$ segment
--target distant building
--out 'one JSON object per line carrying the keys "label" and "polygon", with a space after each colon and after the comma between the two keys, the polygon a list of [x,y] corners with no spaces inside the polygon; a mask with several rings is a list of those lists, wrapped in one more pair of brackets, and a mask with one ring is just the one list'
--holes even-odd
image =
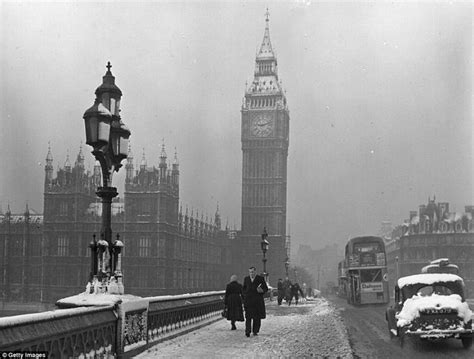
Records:
{"label": "distant building", "polygon": [[[130,150],[126,164],[126,177],[124,201],[116,200],[112,203],[112,230],[114,236],[119,235],[124,244],[122,264],[126,293],[144,296],[151,295],[186,293],[205,290],[219,290],[225,287],[231,270],[231,232],[222,228],[219,209],[211,219],[208,215],[178,210],[179,196],[179,166],[176,153],[172,166],[168,166],[166,152],[163,144],[158,167],[147,167],[144,154],[138,169],[134,169],[133,156]],[[1,268],[0,289],[4,300],[26,302],[33,301],[54,302],[61,298],[83,292],[90,276],[91,261],[89,245],[94,235],[99,239],[101,226],[101,203],[95,192],[101,181],[100,165],[96,165],[92,172],[84,170],[84,158],[81,147],[73,166],[67,156],[64,166],[54,173],[52,152],[49,147],[46,160],[44,188],[44,215],[32,215],[27,209],[23,215],[12,215],[9,210],[0,217],[0,246]]]}
{"label": "distant building", "polygon": [[[125,292],[140,295],[172,294],[224,288],[231,273],[246,274],[250,264],[262,268],[261,234],[266,227],[269,244],[267,269],[272,283],[285,275],[285,265],[290,249],[290,237],[286,232],[287,190],[287,162],[289,142],[289,112],[285,92],[278,76],[277,59],[270,41],[268,12],[264,37],[255,61],[254,79],[246,88],[241,109],[242,170],[242,230],[222,228],[219,208],[213,216],[179,206],[179,166],[176,153],[172,164],[168,164],[168,158],[163,144],[157,168],[148,166],[144,153],[139,164],[135,165],[131,150],[125,164],[126,179],[123,200],[117,200],[112,203],[112,226],[113,236],[119,235],[124,244],[122,265]],[[30,251],[30,240],[24,239],[22,243],[26,256],[21,262],[34,269],[23,270],[21,280],[9,276],[20,276],[13,266],[21,267],[19,260],[11,259],[1,267],[4,271],[0,285],[1,292],[43,300],[49,302],[84,291],[90,275],[91,262],[89,244],[95,235],[99,240],[101,225],[101,203],[95,192],[101,184],[101,168],[97,164],[91,171],[85,169],[82,147],[73,166],[67,156],[64,166],[54,171],[52,153],[49,147],[46,160],[44,188],[44,212],[43,223],[31,245],[37,246]],[[1,226],[0,247],[4,248],[2,258],[11,257],[12,235],[11,220],[4,220]],[[13,288],[12,284],[41,283],[36,289],[28,289],[30,295]],[[14,231],[26,231],[25,227],[17,226]]]}
{"label": "distant building", "polygon": [[326,287],[326,283],[329,282],[337,283],[338,279],[338,262],[343,259],[343,255],[336,243],[332,245],[327,245],[322,248],[314,250],[308,245],[300,245],[297,252],[292,265],[303,267],[306,270],[313,276],[316,284],[321,289]]}
{"label": "distant building", "polygon": [[5,214],[0,213],[0,295],[0,300],[6,302],[10,301],[17,302],[31,302],[41,300],[43,297],[42,285],[44,280],[43,259],[41,255],[41,251],[43,232],[43,216],[33,212],[26,206],[25,212],[21,214],[12,214],[9,207]]}
{"label": "distant building", "polygon": [[421,273],[421,268],[426,265],[432,260],[439,258],[449,258],[450,262],[459,266],[461,275],[464,279],[470,295],[474,295],[474,253],[473,206],[466,206],[463,213],[449,211],[449,203],[445,202],[436,203],[435,198],[428,200],[427,205],[420,205],[418,211],[410,211],[409,219],[405,220],[403,224],[396,226],[392,233],[392,240],[386,244],[389,279],[392,285],[394,284],[398,273],[398,277],[414,274]]}
{"label": "distant building", "polygon": [[393,229],[392,222],[388,221],[383,221],[381,225],[380,233],[380,237],[384,239],[385,242],[387,242],[391,240],[392,233]]}

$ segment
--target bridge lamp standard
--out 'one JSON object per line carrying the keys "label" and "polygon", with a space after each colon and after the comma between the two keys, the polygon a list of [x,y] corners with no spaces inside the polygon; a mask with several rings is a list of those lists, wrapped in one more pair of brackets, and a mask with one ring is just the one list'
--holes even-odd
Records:
{"label": "bridge lamp standard", "polygon": [[103,82],[95,91],[96,98],[94,104],[83,114],[86,136],[86,143],[92,147],[92,153],[101,166],[102,180],[102,186],[98,187],[96,194],[102,199],[102,222],[100,240],[95,239],[95,234],[90,245],[91,251],[91,271],[89,280],[91,284],[97,280],[105,285],[110,293],[117,290],[108,287],[112,278],[117,281],[118,294],[123,294],[123,289],[120,254],[124,245],[117,234],[117,240],[112,240],[111,217],[111,207],[112,199],[118,195],[117,189],[111,186],[113,172],[118,172],[122,165],[121,161],[127,157],[128,142],[131,132],[122,121],[120,115],[120,101],[122,94],[121,90],[115,85],[115,78],[110,71],[111,65],[108,61],[106,74],[103,78]]}
{"label": "bridge lamp standard", "polygon": [[265,226],[261,235],[262,240],[261,243],[261,248],[263,255],[262,261],[263,263],[263,274],[266,282],[268,282],[268,274],[266,270],[266,261],[267,263],[266,252],[267,252],[269,247],[269,243],[267,239],[268,235],[266,228]]}
{"label": "bridge lamp standard", "polygon": [[289,267],[290,265],[289,258],[287,256],[285,264],[286,276],[287,278],[288,276]]}

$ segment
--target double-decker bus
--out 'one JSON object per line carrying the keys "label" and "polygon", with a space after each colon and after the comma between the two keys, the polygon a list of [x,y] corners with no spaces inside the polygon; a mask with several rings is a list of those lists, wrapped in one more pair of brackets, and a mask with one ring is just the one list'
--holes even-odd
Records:
{"label": "double-decker bus", "polygon": [[347,280],[345,264],[345,260],[343,260],[338,263],[338,289],[337,294],[339,297],[346,298],[347,296]]}
{"label": "double-decker bus", "polygon": [[382,238],[374,236],[361,236],[359,237],[351,238],[346,245],[345,250],[345,263],[347,286],[347,301],[351,304],[364,304],[385,303],[389,303],[389,293],[385,246]]}

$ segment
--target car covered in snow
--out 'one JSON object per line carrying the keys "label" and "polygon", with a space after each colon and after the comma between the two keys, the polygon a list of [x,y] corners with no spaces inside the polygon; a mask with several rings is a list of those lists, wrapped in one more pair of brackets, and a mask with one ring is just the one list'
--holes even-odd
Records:
{"label": "car covered in snow", "polygon": [[471,347],[473,342],[472,313],[465,299],[465,291],[463,279],[457,275],[446,273],[423,273],[399,278],[395,290],[395,304],[387,309],[386,316],[390,337],[399,337],[402,346],[405,337],[409,336],[427,340],[436,340],[450,338],[459,338],[466,349]]}

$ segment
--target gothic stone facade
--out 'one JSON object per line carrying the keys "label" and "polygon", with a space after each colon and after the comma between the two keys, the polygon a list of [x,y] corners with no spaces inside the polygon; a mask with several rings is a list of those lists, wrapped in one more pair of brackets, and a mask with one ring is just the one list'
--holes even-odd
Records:
{"label": "gothic stone facade", "polygon": [[[231,269],[231,249],[229,232],[221,229],[221,222],[218,210],[213,219],[178,209],[179,197],[179,167],[176,156],[171,170],[166,162],[167,158],[163,145],[158,168],[148,167],[144,156],[138,169],[134,169],[131,151],[127,160],[124,202],[115,201],[112,205],[112,230],[125,244],[122,261],[125,289],[126,293],[144,296],[185,293],[225,288]],[[31,216],[27,211],[23,216],[3,215],[0,230],[0,252],[2,259],[2,270],[1,289],[5,300],[54,302],[60,298],[83,292],[89,279],[91,264],[89,244],[93,239],[93,235],[99,236],[101,225],[101,205],[95,192],[101,181],[100,165],[96,165],[92,172],[85,170],[82,149],[72,167],[68,157],[65,164],[54,176],[52,155],[49,149],[46,161],[44,191],[44,216]]]}
{"label": "gothic stone facade", "polygon": [[440,258],[449,258],[450,262],[459,266],[460,274],[465,281],[469,296],[474,296],[474,237],[473,222],[474,206],[466,206],[464,213],[449,212],[449,202],[436,203],[434,199],[429,199],[427,205],[419,205],[419,211],[410,211],[410,219],[393,230],[391,239],[389,239],[386,246],[389,279],[392,289],[397,277],[397,265],[399,277],[420,273],[423,266],[427,265],[432,260]]}
{"label": "gothic stone facade", "polygon": [[289,141],[289,112],[284,91],[278,76],[277,60],[270,41],[269,26],[269,21],[267,16],[263,41],[256,58],[254,77],[253,81],[246,90],[241,110],[241,136],[243,156],[242,189],[242,227],[236,242],[235,252],[240,254],[235,258],[240,258],[236,264],[235,271],[239,273],[245,273],[249,265],[254,265],[261,269],[262,253],[260,247],[261,235],[265,226],[269,235],[267,239],[270,244],[268,254],[267,272],[269,273],[271,282],[276,283],[277,278],[284,276],[285,270],[284,264],[288,255],[286,239],[287,167],[287,161]]}
{"label": "gothic stone facade", "polygon": [[9,208],[5,214],[0,214],[0,256],[1,260],[0,269],[0,300],[7,302],[32,302],[41,300],[43,294],[42,290],[43,276],[43,259],[41,255],[41,249],[43,230],[43,216],[35,213],[31,213],[27,206],[23,214],[12,214]]}

